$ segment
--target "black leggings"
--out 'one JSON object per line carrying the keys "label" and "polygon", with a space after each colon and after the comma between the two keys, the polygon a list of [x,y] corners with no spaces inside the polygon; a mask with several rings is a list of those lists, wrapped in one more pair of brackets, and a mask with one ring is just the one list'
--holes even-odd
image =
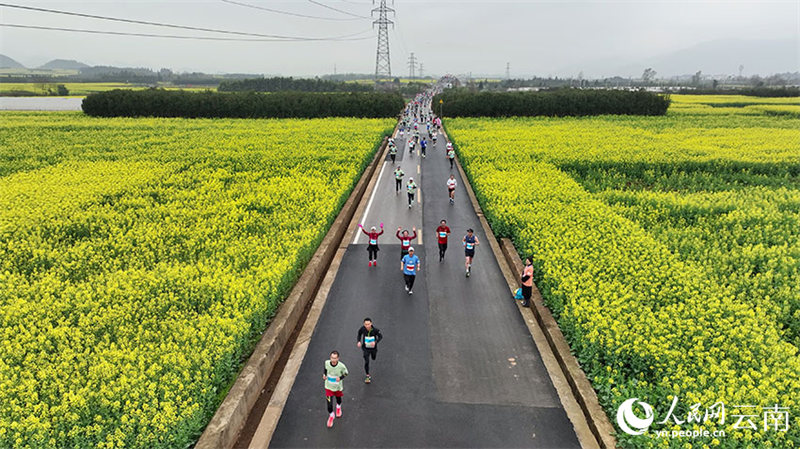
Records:
{"label": "black leggings", "polygon": [[393,163],[395,163],[396,159],[396,154],[390,154],[390,157]]}
{"label": "black leggings", "polygon": [[[327,401],[327,409],[328,413],[333,413],[333,403],[332,398],[333,400],[334,396],[328,396],[326,397]],[[336,401],[336,403],[340,406],[342,403],[342,398],[340,397],[335,397]]]}
{"label": "black leggings", "polygon": [[365,361],[364,367],[366,375],[369,375],[369,362],[370,356],[375,361],[377,353],[377,348],[362,348],[364,361]]}
{"label": "black leggings", "polygon": [[411,205],[414,200],[414,194],[412,193],[408,193],[408,204]]}
{"label": "black leggings", "polygon": [[450,165],[451,170],[454,166],[454,160],[453,158],[449,158],[450,164]]}
{"label": "black leggings", "polygon": [[447,243],[438,243],[439,251],[439,256],[440,260],[444,258],[445,257],[445,253],[447,249]]}
{"label": "black leggings", "polygon": [[413,289],[413,287],[415,280],[416,275],[412,275],[404,274],[405,285],[407,286],[409,290]]}
{"label": "black leggings", "polygon": [[379,250],[377,245],[368,245],[367,249],[370,261],[377,260],[377,255]]}
{"label": "black leggings", "polygon": [[531,298],[532,294],[532,286],[527,286],[523,285],[521,286],[523,297],[523,304],[528,304]]}
{"label": "black leggings", "polygon": [[396,193],[397,191],[398,193],[402,186],[402,180],[400,179],[396,179]]}

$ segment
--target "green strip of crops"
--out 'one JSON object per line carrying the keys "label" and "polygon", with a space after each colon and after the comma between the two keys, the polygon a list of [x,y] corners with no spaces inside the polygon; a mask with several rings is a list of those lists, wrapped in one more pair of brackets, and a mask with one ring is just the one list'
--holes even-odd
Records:
{"label": "green strip of crops", "polygon": [[[797,447],[800,442],[800,358],[796,344],[798,311],[797,281],[798,259],[796,248],[800,209],[797,164],[798,121],[781,118],[736,116],[667,118],[607,117],[580,119],[448,119],[446,126],[493,230],[512,239],[522,255],[532,255],[538,286],[613,422],[620,403],[632,397],[653,405],[661,422],[676,396],[679,400],[675,415],[685,420],[692,404],[701,404],[701,413],[720,400],[729,407],[725,424],[716,420],[679,426],[655,424],[641,437],[618,432],[619,443],[624,448],[747,447]],[[790,408],[790,431],[758,430],[731,430],[735,405]],[[726,430],[725,438],[656,438],[654,430]],[[746,268],[733,274],[725,270],[739,261]]]}
{"label": "green strip of crops", "polygon": [[321,241],[393,121],[341,119],[275,120],[96,119],[73,113],[0,113],[0,447],[28,448],[85,447],[185,448],[194,442],[208,422],[250,351]]}

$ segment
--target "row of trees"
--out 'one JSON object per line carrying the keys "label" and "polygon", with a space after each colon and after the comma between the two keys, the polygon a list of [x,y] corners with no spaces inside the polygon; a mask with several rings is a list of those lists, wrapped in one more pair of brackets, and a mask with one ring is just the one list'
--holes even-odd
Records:
{"label": "row of trees", "polygon": [[268,92],[293,91],[312,92],[369,92],[374,91],[374,85],[371,83],[367,84],[359,83],[351,83],[323,80],[318,78],[312,79],[307,79],[288,77],[273,77],[271,78],[260,78],[222,81],[218,87],[218,91],[223,92],[241,92],[245,91]]}
{"label": "row of trees", "polygon": [[800,96],[800,88],[796,87],[754,87],[756,88],[734,89],[728,89],[716,88],[679,89],[676,93],[685,94],[716,95],[740,95],[762,97],[796,97]]}
{"label": "row of trees", "polygon": [[454,117],[461,116],[473,117],[482,116],[502,117],[509,116],[577,116],[612,114],[637,115],[662,115],[666,113],[670,103],[669,97],[642,91],[598,90],[564,89],[541,92],[473,92],[466,89],[450,89],[435,97],[433,101],[435,106],[442,100],[442,112],[444,116]]}
{"label": "row of trees", "polygon": [[91,94],[82,102],[82,109],[87,115],[107,117],[120,116],[135,117],[139,116],[160,117],[215,118],[292,118],[351,117],[376,118],[397,116],[404,106],[404,99],[398,94],[372,92],[354,93],[323,93],[281,92],[268,94],[248,92],[232,93],[171,91],[160,89],[137,90],[116,90]]}

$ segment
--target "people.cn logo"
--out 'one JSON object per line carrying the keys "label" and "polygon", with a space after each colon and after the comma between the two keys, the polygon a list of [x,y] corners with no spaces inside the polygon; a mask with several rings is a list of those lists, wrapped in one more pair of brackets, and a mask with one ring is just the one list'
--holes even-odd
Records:
{"label": "people.cn logo", "polygon": [[[626,433],[632,435],[641,435],[645,433],[654,420],[654,415],[652,407],[648,404],[637,399],[639,398],[632,398],[623,402],[618,409],[617,416],[617,422],[620,428]],[[633,407],[637,400],[639,405],[643,408],[646,416],[642,419],[634,414]]]}

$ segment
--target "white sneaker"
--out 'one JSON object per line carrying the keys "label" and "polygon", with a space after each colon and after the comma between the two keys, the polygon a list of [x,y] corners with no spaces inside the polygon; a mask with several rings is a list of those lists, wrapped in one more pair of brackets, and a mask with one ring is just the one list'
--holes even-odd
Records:
{"label": "white sneaker", "polygon": [[413,290],[409,290],[408,293],[410,295],[414,294],[413,293]]}
{"label": "white sneaker", "polygon": [[409,289],[407,285],[404,286],[404,287],[406,291],[409,291]]}

